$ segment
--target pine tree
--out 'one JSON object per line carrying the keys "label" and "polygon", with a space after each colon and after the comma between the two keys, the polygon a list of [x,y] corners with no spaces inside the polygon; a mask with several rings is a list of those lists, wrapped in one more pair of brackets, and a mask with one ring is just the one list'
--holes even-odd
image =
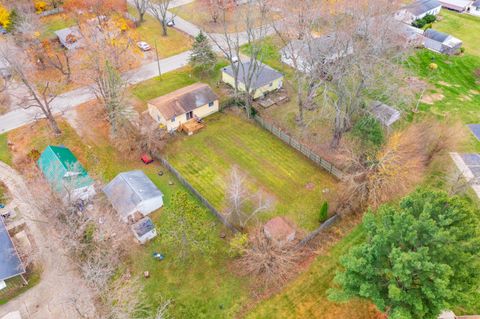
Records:
{"label": "pine tree", "polygon": [[203,32],[200,32],[195,38],[192,49],[192,52],[190,56],[190,62],[195,71],[202,73],[207,73],[212,71],[216,64],[217,58],[207,38]]}

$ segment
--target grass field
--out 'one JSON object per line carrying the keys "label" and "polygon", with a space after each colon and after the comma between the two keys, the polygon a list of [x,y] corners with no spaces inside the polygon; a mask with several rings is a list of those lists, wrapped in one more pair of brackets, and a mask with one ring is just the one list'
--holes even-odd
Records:
{"label": "grass field", "polygon": [[226,209],[225,192],[231,168],[235,165],[245,174],[251,185],[253,191],[262,190],[274,197],[275,203],[274,209],[264,215],[263,220],[276,215],[286,215],[303,229],[311,230],[318,226],[318,211],[325,198],[323,191],[327,189],[334,191],[336,182],[332,176],[317,167],[307,159],[266,131],[234,114],[226,113],[213,115],[206,119],[206,128],[193,136],[181,136],[167,147],[166,155],[173,166],[199,191],[216,207],[221,210]]}
{"label": "grass field", "polygon": [[450,34],[462,40],[467,54],[471,54],[480,57],[480,41],[478,36],[480,32],[480,17],[476,17],[468,14],[461,14],[447,10],[442,10],[440,16],[441,16],[440,21],[434,23],[433,28],[440,31]]}
{"label": "grass field", "polygon": [[69,18],[67,14],[60,13],[60,14],[53,15],[41,18],[40,20],[43,25],[43,29],[40,36],[43,39],[50,39],[55,38],[54,32],[75,25],[75,21],[73,19]]}
{"label": "grass field", "polygon": [[[144,22],[139,27],[135,29],[138,42],[139,41],[144,41],[150,44],[153,50],[156,42],[159,55],[162,58],[168,57],[185,51],[190,49],[193,41],[188,35],[174,28],[168,28],[168,36],[162,36],[162,30],[161,26],[152,16],[147,13],[144,17]],[[138,18],[138,13],[134,7],[130,6],[128,8],[129,13]]]}
{"label": "grass field", "polygon": [[8,148],[8,135],[5,133],[0,135],[0,161],[4,162],[9,165],[11,164],[11,159],[12,161],[11,155]]}

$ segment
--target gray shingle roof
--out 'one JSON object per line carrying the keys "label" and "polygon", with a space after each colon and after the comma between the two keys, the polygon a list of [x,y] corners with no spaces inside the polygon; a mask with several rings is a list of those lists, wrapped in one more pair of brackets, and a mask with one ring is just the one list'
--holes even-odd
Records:
{"label": "gray shingle roof", "polygon": [[431,29],[427,29],[424,33],[424,36],[430,39],[443,43],[449,36],[448,34]]}
{"label": "gray shingle roof", "polygon": [[106,195],[112,204],[112,205],[121,216],[127,217],[129,213],[137,207],[141,202],[161,196],[163,196],[163,194],[144,173],[143,171],[137,170],[127,172],[123,172],[119,174],[109,183],[105,186],[103,190]]}
{"label": "gray shingle roof", "polygon": [[7,230],[2,218],[0,216],[0,281],[2,281],[25,273],[25,270]]}
{"label": "gray shingle roof", "polygon": [[83,45],[83,38],[77,26],[72,27],[54,31],[62,45],[69,50],[71,50],[82,47]]}
{"label": "gray shingle roof", "polygon": [[[262,87],[268,84],[277,79],[283,78],[283,74],[275,70],[264,64],[260,64],[256,75],[252,80],[251,89],[254,90]],[[248,77],[248,72],[250,67],[251,61],[247,61],[245,62],[239,62],[238,71],[238,81],[243,84]],[[233,77],[235,76],[231,65],[223,69],[224,72]]]}
{"label": "gray shingle roof", "polygon": [[132,226],[132,230],[139,236],[137,237],[141,237],[143,236],[154,229],[155,229],[155,227],[152,221],[149,217],[144,217],[146,218],[143,218]]}
{"label": "gray shingle roof", "polygon": [[379,101],[375,101],[371,104],[370,109],[370,111],[373,116],[381,123],[386,126],[390,126],[391,125],[400,119],[400,111]]}
{"label": "gray shingle roof", "polygon": [[427,12],[440,6],[442,5],[436,0],[416,0],[416,1],[409,5],[404,8],[411,13],[416,16],[419,16]]}
{"label": "gray shingle roof", "polygon": [[480,7],[480,0],[476,0],[478,1],[474,1],[472,5],[472,6],[476,7]]}

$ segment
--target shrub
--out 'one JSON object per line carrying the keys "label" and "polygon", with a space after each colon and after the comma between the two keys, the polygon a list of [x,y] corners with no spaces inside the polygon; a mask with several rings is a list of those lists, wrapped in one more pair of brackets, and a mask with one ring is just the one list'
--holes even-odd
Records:
{"label": "shrub", "polygon": [[465,48],[463,47],[460,48],[460,53],[464,53],[465,52]]}
{"label": "shrub", "polygon": [[384,141],[384,136],[383,129],[381,125],[378,120],[371,116],[365,116],[360,119],[355,125],[352,130],[352,134],[361,141],[361,144],[365,147],[378,147],[382,145]]}
{"label": "shrub", "polygon": [[424,29],[427,30],[427,29],[431,29],[432,27],[432,23],[428,23],[430,24],[425,25]]}
{"label": "shrub", "polygon": [[319,218],[320,223],[321,223],[325,222],[328,218],[328,211],[329,207],[328,202],[325,201],[322,205],[320,209]]}
{"label": "shrub", "polygon": [[244,255],[248,246],[249,241],[248,236],[247,234],[242,233],[238,233],[230,240],[229,245],[228,254],[232,257],[240,257]]}
{"label": "shrub", "polygon": [[14,8],[10,13],[10,14],[9,18],[10,22],[5,28],[7,32],[13,32],[19,20],[19,17],[17,12]]}
{"label": "shrub", "polygon": [[436,21],[436,16],[431,14],[427,14],[423,19],[427,24],[430,24]]}
{"label": "shrub", "polygon": [[432,63],[429,64],[429,69],[433,70],[437,70],[438,69],[438,65],[437,64],[432,62]]}
{"label": "shrub", "polygon": [[47,9],[47,5],[48,6],[46,2],[42,1],[36,1],[34,4],[35,9],[37,13],[39,13],[43,12]]}
{"label": "shrub", "polygon": [[422,18],[423,19],[418,19],[412,22],[412,26],[419,28],[423,28],[424,27],[426,23],[424,19]]}

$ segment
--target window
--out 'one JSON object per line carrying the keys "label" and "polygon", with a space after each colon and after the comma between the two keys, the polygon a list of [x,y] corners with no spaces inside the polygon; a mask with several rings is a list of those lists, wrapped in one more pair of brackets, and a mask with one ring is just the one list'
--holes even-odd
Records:
{"label": "window", "polygon": [[208,106],[211,107],[214,105],[214,102],[209,102]]}

